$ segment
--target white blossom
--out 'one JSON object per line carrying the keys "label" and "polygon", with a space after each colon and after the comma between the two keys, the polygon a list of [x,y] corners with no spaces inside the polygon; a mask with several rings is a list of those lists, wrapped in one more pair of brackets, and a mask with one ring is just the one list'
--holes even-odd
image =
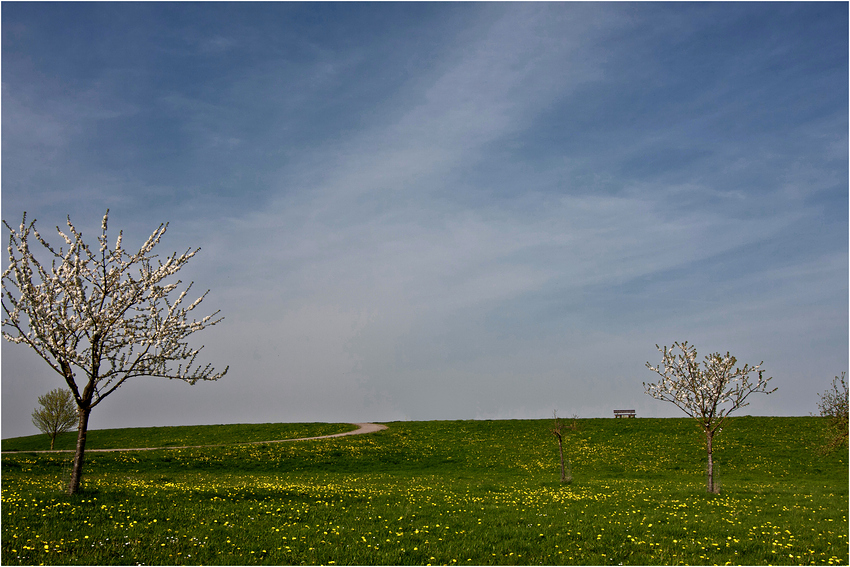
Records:
{"label": "white blossom", "polygon": [[[697,350],[686,342],[675,342],[671,348],[655,346],[662,354],[662,363],[656,367],[647,361],[646,367],[660,376],[661,380],[655,383],[643,383],[646,393],[656,399],[672,403],[697,420],[706,435],[708,456],[708,491],[717,492],[713,477],[712,442],[714,435],[731,412],[748,405],[747,398],[753,393],[769,394],[775,391],[766,389],[771,378],[764,378],[761,365],[736,367],[737,359],[728,353],[715,353],[705,356],[701,368],[697,358]],[[752,373],[758,374],[755,383],[749,379]],[[673,349],[679,349],[677,355]]]}
{"label": "white blossom", "polygon": [[[177,272],[201,249],[188,250],[180,255],[173,254],[162,261],[152,252],[167,231],[167,224],[161,224],[136,253],[129,253],[122,247],[123,235],[119,233],[114,249],[109,249],[107,237],[108,210],[103,218],[97,253],[84,243],[81,234],[68,219],[66,232],[56,228],[66,247],[54,248],[37,232],[33,222],[27,223],[25,214],[18,230],[3,222],[9,231],[8,264],[2,274],[3,337],[13,343],[28,345],[63,377],[70,388],[79,408],[88,412],[127,380],[138,376],[152,376],[179,379],[193,384],[201,380],[218,380],[227,370],[217,373],[209,366],[196,366],[195,361],[202,348],[191,348],[186,341],[190,335],[221,322],[218,311],[199,320],[188,318],[208,294],[203,294],[188,306],[183,303],[191,288],[191,283],[171,302],[168,297],[182,282],[163,283]],[[40,261],[30,248],[32,238],[41,245],[42,255],[50,259],[49,265]]]}

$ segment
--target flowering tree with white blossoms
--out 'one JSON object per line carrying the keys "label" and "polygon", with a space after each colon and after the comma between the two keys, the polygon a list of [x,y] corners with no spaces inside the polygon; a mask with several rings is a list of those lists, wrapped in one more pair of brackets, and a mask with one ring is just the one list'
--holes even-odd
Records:
{"label": "flowering tree with white blossoms", "polygon": [[[644,384],[645,392],[654,398],[672,403],[697,420],[706,436],[707,459],[707,491],[718,494],[719,489],[714,479],[713,452],[713,439],[730,413],[747,405],[746,400],[751,393],[771,394],[777,389],[767,390],[767,384],[771,378],[764,378],[761,365],[736,367],[736,358],[728,354],[715,353],[705,356],[702,369],[697,359],[697,350],[686,342],[675,342],[671,348],[655,346],[662,354],[662,363],[657,367],[648,362],[647,367],[661,376],[661,380],[656,383]],[[751,382],[749,375],[756,372],[758,376],[757,382]],[[678,348],[679,354],[674,354],[674,348]]]}
{"label": "flowering tree with white blossoms", "polygon": [[[67,220],[68,234],[56,229],[67,247],[53,248],[36,230],[34,220],[27,225],[25,212],[18,231],[3,221],[10,232],[9,264],[2,274],[3,337],[12,342],[28,346],[65,380],[76,402],[78,417],[78,436],[68,492],[73,495],[79,489],[84,458],[88,421],[92,409],[129,379],[140,375],[182,380],[192,384],[200,380],[217,380],[228,371],[217,373],[209,366],[195,366],[201,348],[191,348],[185,340],[189,335],[221,322],[217,312],[197,320],[188,318],[209,292],[187,305],[184,301],[191,287],[191,283],[174,299],[169,297],[182,282],[164,283],[165,279],[179,271],[200,249],[188,250],[179,256],[175,253],[161,261],[153,251],[167,230],[167,223],[159,226],[137,252],[131,253],[122,247],[122,232],[118,235],[114,249],[110,249],[107,240],[108,209],[103,218],[98,250],[94,251],[83,242],[82,234]],[[48,265],[39,261],[30,246],[34,239],[42,254],[52,262]]]}

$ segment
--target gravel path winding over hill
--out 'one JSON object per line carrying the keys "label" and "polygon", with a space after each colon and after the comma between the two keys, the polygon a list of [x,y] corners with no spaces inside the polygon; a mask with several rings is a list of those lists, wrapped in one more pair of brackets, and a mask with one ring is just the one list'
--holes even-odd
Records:
{"label": "gravel path winding over hill", "polygon": [[[297,441],[316,440],[354,435],[371,433],[387,429],[387,426],[375,423],[356,423],[357,429],[347,432],[312,437],[284,439],[268,441],[262,441],[243,443],[238,444],[261,444],[291,442]],[[199,448],[228,446],[233,444],[223,445],[213,445],[175,446],[136,448],[100,449],[86,449],[85,453],[94,452],[146,451],[168,449],[176,449]],[[73,453],[75,450],[54,450],[52,451],[21,451],[21,453],[57,453],[62,452]]]}

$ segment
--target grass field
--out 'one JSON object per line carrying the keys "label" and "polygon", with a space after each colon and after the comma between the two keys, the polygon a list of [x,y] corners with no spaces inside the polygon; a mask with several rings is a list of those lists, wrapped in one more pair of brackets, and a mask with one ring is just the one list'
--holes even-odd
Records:
{"label": "grass field", "polygon": [[[62,493],[71,455],[7,451],[25,440],[3,440],[2,469],[2,564],[515,564],[848,564],[848,461],[845,449],[822,456],[825,422],[820,418],[738,417],[717,437],[716,458],[722,494],[705,493],[702,436],[691,419],[579,419],[579,430],[564,439],[574,482],[560,485],[556,441],[548,431],[550,420],[425,422],[395,422],[379,433],[325,440],[194,449],[88,454],[83,494],[68,496]],[[116,442],[136,447],[152,444],[144,429],[95,432],[104,448]],[[352,429],[348,424],[278,425],[281,436],[301,427],[306,435]],[[175,439],[204,439],[206,434],[171,436],[164,432],[162,445],[179,443]],[[226,427],[218,426],[217,438],[233,439]]]}
{"label": "grass field", "polygon": [[[356,429],[352,424],[306,423],[282,424],[270,424],[247,424],[159,427],[101,430],[88,431],[86,449],[117,449],[122,448],[169,447],[250,443],[309,437],[339,433]],[[40,451],[50,449],[49,437],[43,434],[2,440],[2,451]],[[75,448],[77,434],[76,430],[58,435],[55,444],[55,450],[71,450]]]}

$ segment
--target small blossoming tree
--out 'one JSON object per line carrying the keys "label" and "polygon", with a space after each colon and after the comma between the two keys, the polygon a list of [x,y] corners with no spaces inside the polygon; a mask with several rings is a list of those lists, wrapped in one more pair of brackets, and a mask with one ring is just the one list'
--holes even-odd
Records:
{"label": "small blossoming tree", "polygon": [[828,418],[830,428],[832,432],[830,441],[825,448],[825,452],[829,452],[839,446],[848,444],[848,413],[848,386],[846,378],[846,373],[842,372],[841,376],[835,376],[830,389],[821,394],[818,404],[821,416]]}
{"label": "small blossoming tree", "polygon": [[[713,439],[730,413],[747,405],[746,399],[753,393],[769,394],[775,391],[766,389],[770,378],[764,378],[760,365],[735,367],[737,360],[727,352],[724,356],[717,352],[704,357],[702,369],[697,359],[697,350],[686,342],[675,342],[671,348],[655,346],[662,354],[662,363],[657,367],[648,362],[647,367],[661,376],[661,380],[655,383],[643,383],[646,393],[656,399],[672,403],[698,421],[706,437],[707,461],[707,491],[718,494],[719,490],[714,478]],[[750,382],[751,373],[757,373],[757,381]],[[677,347],[680,353],[673,353]]]}
{"label": "small blossoming tree", "polygon": [[56,437],[60,434],[71,430],[78,420],[78,415],[72,394],[68,389],[57,388],[40,397],[39,395],[38,402],[41,408],[36,408],[32,413],[32,423],[50,438],[50,450],[54,449]]}
{"label": "small blossoming tree", "polygon": [[[206,293],[187,306],[184,302],[192,283],[174,299],[171,294],[182,282],[164,283],[165,279],[179,271],[200,249],[188,250],[179,256],[175,253],[161,261],[153,252],[168,228],[162,223],[136,253],[129,252],[122,247],[122,232],[118,235],[114,249],[110,249],[107,240],[108,209],[98,237],[99,248],[92,250],[68,218],[68,235],[56,228],[66,247],[54,248],[36,230],[34,220],[27,225],[25,213],[18,231],[3,221],[10,233],[7,268],[2,273],[3,336],[12,343],[27,345],[61,375],[70,389],[77,407],[77,442],[68,492],[72,495],[78,491],[82,473],[89,417],[92,409],[131,378],[149,376],[183,380],[191,384],[201,380],[217,380],[228,371],[217,373],[209,366],[195,366],[201,348],[191,348],[186,341],[190,335],[220,322],[217,312],[197,320],[188,318],[205,297]],[[30,247],[31,242],[35,246],[50,263],[42,263]]]}

